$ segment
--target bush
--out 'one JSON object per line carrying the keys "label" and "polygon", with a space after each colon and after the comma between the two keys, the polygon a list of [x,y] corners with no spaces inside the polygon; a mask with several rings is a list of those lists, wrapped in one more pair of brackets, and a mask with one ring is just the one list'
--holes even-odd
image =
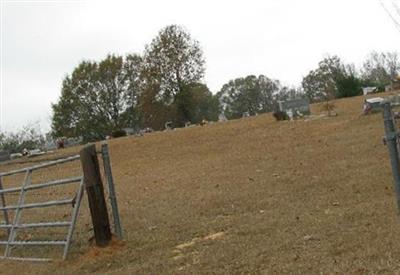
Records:
{"label": "bush", "polygon": [[112,132],[111,136],[114,138],[123,137],[123,136],[127,136],[127,134],[125,130],[121,129],[119,130],[115,130],[117,131]]}
{"label": "bush", "polygon": [[275,111],[273,114],[273,115],[277,121],[279,121],[288,120],[289,118],[286,112],[280,111]]}

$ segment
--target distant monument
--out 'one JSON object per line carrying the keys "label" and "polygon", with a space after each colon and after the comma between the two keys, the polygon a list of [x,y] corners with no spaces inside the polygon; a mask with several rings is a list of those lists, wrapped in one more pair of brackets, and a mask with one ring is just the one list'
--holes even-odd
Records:
{"label": "distant monument", "polygon": [[223,122],[228,120],[227,119],[224,113],[220,113],[222,114],[219,114],[218,119],[219,122]]}
{"label": "distant monument", "polygon": [[2,162],[10,160],[10,152],[7,150],[0,150],[0,162]]}
{"label": "distant monument", "polygon": [[308,99],[293,99],[295,100],[278,101],[279,106],[279,110],[286,113],[291,113],[295,116],[309,115],[310,113],[310,104]]}

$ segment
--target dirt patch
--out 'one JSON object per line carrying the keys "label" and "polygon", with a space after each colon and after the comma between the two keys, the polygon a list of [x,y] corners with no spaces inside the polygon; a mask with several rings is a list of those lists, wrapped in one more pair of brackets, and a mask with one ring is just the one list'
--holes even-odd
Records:
{"label": "dirt patch", "polygon": [[97,246],[94,244],[94,240],[90,240],[91,246],[86,253],[85,253],[81,256],[80,257],[78,261],[85,261],[83,262],[92,261],[101,261],[105,258],[109,258],[114,256],[119,253],[122,253],[125,247],[125,242],[119,240],[114,237],[113,237],[110,243],[107,247],[102,248]]}
{"label": "dirt patch", "polygon": [[216,232],[218,233],[211,234],[206,236],[202,238],[195,238],[188,242],[183,243],[176,246],[176,249],[181,250],[192,246],[199,242],[207,240],[215,240],[220,238],[224,236],[225,234],[225,232]]}

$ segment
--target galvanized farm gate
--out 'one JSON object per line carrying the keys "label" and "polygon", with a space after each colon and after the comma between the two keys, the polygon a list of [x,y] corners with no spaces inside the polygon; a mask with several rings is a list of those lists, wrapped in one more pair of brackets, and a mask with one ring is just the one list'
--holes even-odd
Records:
{"label": "galvanized farm gate", "polygon": [[[66,158],[8,172],[0,173],[0,209],[3,213],[4,219],[4,223],[0,224],[0,228],[7,230],[7,240],[0,241],[0,245],[5,245],[4,254],[0,259],[4,259],[28,261],[46,261],[53,260],[48,258],[26,257],[18,257],[12,256],[12,248],[18,246],[64,246],[62,260],[66,259],[70,246],[76,222],[84,191],[87,179],[83,176],[74,177],[50,181],[42,183],[32,184],[32,174],[34,171],[82,159],[82,150],[80,155],[73,156]],[[70,221],[53,221],[33,223],[20,223],[23,209],[41,208],[64,205],[73,205]],[[35,203],[25,203],[25,199],[26,195],[29,191],[70,184],[77,184],[75,195],[71,198],[67,199],[46,201]],[[122,240],[122,232],[111,170],[111,167],[107,144],[103,144],[101,153],[103,157],[104,172],[108,185],[109,195],[114,223],[115,235]],[[65,239],[56,241],[45,240],[25,241],[16,240],[18,232],[25,229],[40,228],[49,228],[51,227],[67,227],[68,229]],[[2,180],[6,177],[23,173],[25,174],[21,187],[3,188]],[[7,205],[5,197],[7,193],[19,193],[18,202],[13,205]],[[10,219],[10,211],[14,211],[12,221]],[[94,213],[91,208],[92,221]]]}
{"label": "galvanized farm gate", "polygon": [[[77,160],[80,158],[79,155],[68,158],[50,162],[8,172],[0,173],[0,200],[1,205],[0,209],[3,213],[5,222],[0,224],[0,228],[6,229],[8,237],[7,241],[0,241],[0,245],[5,245],[4,255],[0,257],[0,259],[25,260],[32,261],[46,261],[51,260],[46,258],[34,258],[12,257],[12,248],[16,246],[64,246],[63,259],[66,259],[71,241],[83,193],[84,184],[83,177],[77,177],[61,179],[38,184],[32,184],[32,173],[37,170]],[[63,221],[54,221],[35,223],[28,223],[24,224],[20,222],[23,210],[34,208],[41,208],[62,205],[73,204],[71,220],[67,222]],[[46,201],[35,203],[25,203],[25,199],[26,195],[29,191],[48,188],[54,186],[72,184],[79,183],[75,197],[69,199]],[[43,227],[68,227],[68,232],[65,240],[53,241],[48,241],[44,240],[38,241],[17,241],[16,238],[19,231],[26,229],[37,228]],[[25,174],[21,187],[16,187],[3,189],[2,182],[3,178],[21,173]],[[5,193],[19,193],[18,202],[14,205],[6,205]],[[13,219],[10,222],[9,211],[14,211]]]}

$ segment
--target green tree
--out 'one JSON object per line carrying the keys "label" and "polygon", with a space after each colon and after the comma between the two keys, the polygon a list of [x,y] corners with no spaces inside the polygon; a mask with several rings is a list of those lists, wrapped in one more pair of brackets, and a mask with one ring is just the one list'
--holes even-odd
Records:
{"label": "green tree", "polygon": [[62,84],[62,92],[58,102],[52,106],[53,110],[52,129],[54,136],[58,137],[62,136],[69,137],[81,137],[86,141],[90,141],[102,139],[113,131],[118,130],[124,127],[133,126],[139,123],[140,119],[137,109],[141,83],[140,75],[141,67],[141,58],[136,55],[131,55],[125,58],[118,56],[110,55],[99,63],[85,61],[80,64],[73,72],[70,76],[66,76]]}
{"label": "green tree", "polygon": [[302,83],[302,87],[306,95],[310,101],[328,101],[337,98],[353,96],[359,95],[361,92],[361,80],[357,75],[357,73],[353,65],[343,63],[338,56],[328,56],[319,63],[317,69],[310,71],[308,75],[303,78]]}
{"label": "green tree", "polygon": [[353,74],[348,74],[350,75],[344,75],[336,80],[337,91],[336,98],[349,97],[361,95],[362,87],[361,80]]}
{"label": "green tree", "polygon": [[345,65],[342,62],[338,56],[328,56],[318,63],[318,68],[309,72],[309,74],[303,78],[302,83],[303,90],[310,101],[319,101],[330,100],[336,97],[338,89],[337,84],[337,80],[343,77],[346,73]]}
{"label": "green tree", "polygon": [[275,110],[277,104],[276,100],[276,96],[279,92],[281,88],[279,81],[270,79],[263,75],[258,76],[250,75],[244,78],[238,78],[230,81],[222,87],[221,91],[217,93],[217,95],[221,103],[225,116],[229,119],[240,118],[246,112],[252,115],[259,113],[263,113]]}
{"label": "green tree", "polygon": [[[187,89],[192,85],[201,81],[204,75],[204,63],[203,54],[198,42],[191,38],[190,34],[181,26],[171,25],[162,29],[156,38],[146,47],[144,55],[143,78],[145,83],[141,100],[141,105],[144,111],[144,121],[146,125],[158,129],[162,128],[165,122],[171,120],[178,120],[173,116],[177,114],[176,108],[180,109],[184,119],[190,119],[188,112],[188,107],[183,106],[181,102],[186,102],[190,104],[191,93],[192,89]],[[172,105],[180,105],[178,107]]]}
{"label": "green tree", "polygon": [[218,98],[211,93],[208,88],[205,84],[197,83],[193,83],[184,87],[180,93],[178,93],[172,106],[174,113],[174,124],[179,127],[184,125],[186,122],[197,123],[201,122],[204,119],[211,121],[216,121],[220,112],[219,103]]}
{"label": "green tree", "polygon": [[162,29],[157,36],[150,44],[146,46],[144,57],[145,61],[145,68],[153,71],[152,77],[156,77],[160,84],[157,97],[164,100],[167,103],[171,103],[174,97],[182,90],[185,85],[198,82],[204,77],[204,66],[205,62],[203,58],[203,54],[198,41],[192,39],[190,35],[183,27],[176,25],[171,25]]}

